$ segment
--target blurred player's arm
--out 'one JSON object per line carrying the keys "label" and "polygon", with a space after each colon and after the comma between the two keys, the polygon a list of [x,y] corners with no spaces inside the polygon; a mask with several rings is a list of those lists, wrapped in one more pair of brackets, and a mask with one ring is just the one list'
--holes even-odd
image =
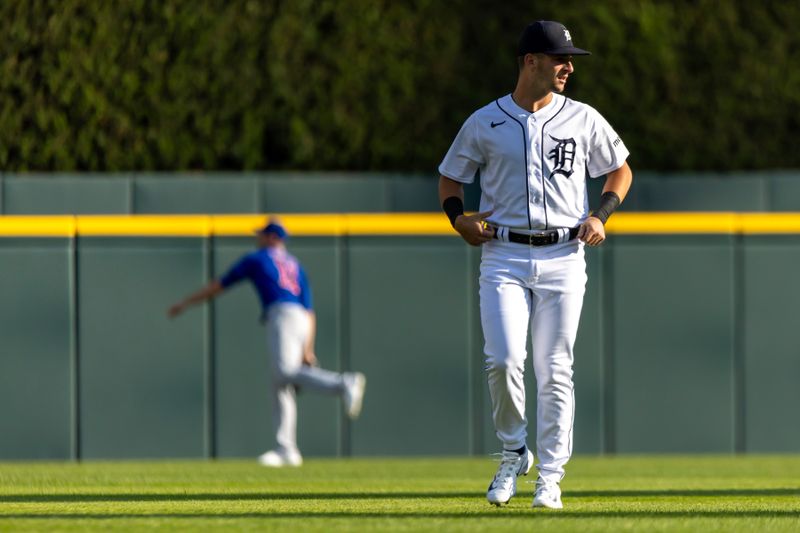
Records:
{"label": "blurred player's arm", "polygon": [[309,334],[303,352],[303,364],[309,366],[317,366],[317,360],[314,347],[315,346],[316,328],[316,316],[314,311],[308,308],[309,328]]}
{"label": "blurred player's arm", "polygon": [[439,185],[439,196],[440,204],[450,220],[452,226],[469,245],[477,246],[492,239],[494,235],[494,229],[485,226],[484,220],[491,215],[493,211],[489,211],[467,215],[463,211],[463,184],[444,176],[440,176]]}
{"label": "blurred player's arm", "polygon": [[300,266],[299,271],[298,282],[300,289],[299,299],[300,303],[306,310],[309,323],[308,337],[303,347],[302,364],[309,366],[317,366],[317,359],[315,353],[316,323],[316,315],[313,308],[313,301],[310,283],[304,268]]}
{"label": "blurred player's arm", "polygon": [[607,174],[601,198],[601,204],[598,210],[594,211],[581,226],[578,234],[578,238],[591,246],[600,245],[605,239],[605,222],[611,214],[625,198],[630,188],[632,181],[632,172],[628,164],[624,162],[621,167]]}
{"label": "blurred player's arm", "polygon": [[174,304],[169,308],[167,313],[170,318],[173,318],[179,315],[187,308],[214,298],[220,293],[224,291],[224,288],[219,280],[212,280],[209,284],[188,296],[182,300]]}

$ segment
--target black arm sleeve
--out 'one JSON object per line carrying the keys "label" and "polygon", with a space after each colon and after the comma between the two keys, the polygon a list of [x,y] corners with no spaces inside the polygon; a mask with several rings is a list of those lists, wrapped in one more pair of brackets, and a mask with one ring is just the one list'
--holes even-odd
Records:
{"label": "black arm sleeve", "polygon": [[618,195],[615,192],[609,191],[602,194],[601,199],[600,207],[591,215],[599,219],[604,225],[616,208],[620,205],[621,201]]}
{"label": "black arm sleeve", "polygon": [[449,219],[452,226],[454,226],[456,218],[464,213],[464,208],[463,201],[459,198],[455,196],[450,196],[444,200],[442,207],[444,211],[447,215]]}

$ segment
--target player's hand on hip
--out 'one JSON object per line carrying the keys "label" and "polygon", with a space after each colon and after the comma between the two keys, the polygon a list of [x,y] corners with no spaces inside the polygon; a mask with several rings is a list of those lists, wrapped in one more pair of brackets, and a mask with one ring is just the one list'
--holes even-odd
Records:
{"label": "player's hand on hip", "polygon": [[494,236],[495,229],[485,223],[485,219],[493,214],[493,210],[467,215],[460,215],[456,218],[454,227],[466,242],[471,245],[478,246],[491,240]]}
{"label": "player's hand on hip", "polygon": [[591,216],[580,226],[577,238],[590,246],[596,246],[602,243],[605,239],[605,229],[603,223],[596,217]]}

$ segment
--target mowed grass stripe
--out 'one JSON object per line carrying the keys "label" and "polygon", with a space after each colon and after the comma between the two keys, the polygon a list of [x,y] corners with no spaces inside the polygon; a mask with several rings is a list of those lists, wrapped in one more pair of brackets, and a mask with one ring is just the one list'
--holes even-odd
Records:
{"label": "mowed grass stripe", "polygon": [[0,530],[31,531],[142,530],[156,528],[165,530],[398,531],[482,531],[498,528],[523,528],[541,531],[800,531],[800,456],[652,456],[648,457],[578,457],[573,460],[563,483],[565,510],[553,511],[530,509],[534,477],[520,477],[518,496],[508,505],[498,509],[485,502],[484,491],[497,465],[487,458],[399,459],[308,459],[303,468],[278,470],[261,468],[252,461],[103,462],[68,463],[0,463]]}

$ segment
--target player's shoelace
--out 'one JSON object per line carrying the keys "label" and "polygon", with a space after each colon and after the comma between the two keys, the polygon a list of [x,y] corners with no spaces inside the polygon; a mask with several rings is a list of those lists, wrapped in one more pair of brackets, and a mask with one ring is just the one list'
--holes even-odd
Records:
{"label": "player's shoelace", "polygon": [[496,490],[499,489],[510,490],[510,486],[518,475],[519,467],[523,456],[519,456],[512,451],[514,456],[505,453],[491,454],[494,456],[501,456],[500,465],[492,483],[492,488]]}

